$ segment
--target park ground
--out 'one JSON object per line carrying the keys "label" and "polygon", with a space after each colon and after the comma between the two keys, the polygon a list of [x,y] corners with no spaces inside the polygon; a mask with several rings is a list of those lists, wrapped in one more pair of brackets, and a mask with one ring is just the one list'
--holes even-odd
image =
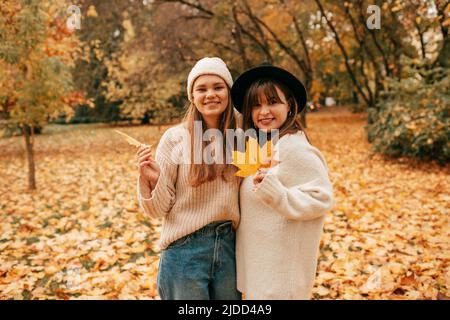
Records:
{"label": "park ground", "polygon": [[[0,299],[158,299],[155,283],[159,258],[157,243],[161,225],[161,220],[150,220],[138,206],[136,193],[137,165],[136,149],[129,145],[106,124],[85,125],[49,126],[35,140],[37,191],[27,192],[27,169],[23,138],[17,137],[0,139]],[[450,176],[448,168],[432,163],[420,163],[406,158],[390,159],[373,152],[365,134],[366,114],[353,114],[344,108],[336,108],[336,112],[322,111],[309,114],[307,132],[312,143],[322,151],[327,161],[334,189],[336,205],[326,216],[313,295],[313,299],[446,299],[450,294],[449,194]],[[161,135],[168,126],[135,126],[117,128],[141,141],[156,146]]]}

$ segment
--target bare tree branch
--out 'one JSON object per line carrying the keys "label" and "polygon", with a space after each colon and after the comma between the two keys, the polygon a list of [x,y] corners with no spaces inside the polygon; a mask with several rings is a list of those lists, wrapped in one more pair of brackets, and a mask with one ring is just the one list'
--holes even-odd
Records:
{"label": "bare tree branch", "polygon": [[274,39],[281,49],[287,53],[296,63],[299,67],[304,73],[306,78],[308,78],[304,80],[310,82],[310,72],[304,60],[300,59],[298,55],[287,45],[281,40],[278,36],[265,22],[258,18],[256,18],[259,23],[271,34]]}
{"label": "bare tree branch", "polygon": [[349,57],[347,52],[345,48],[342,43],[338,33],[336,29],[327,16],[321,3],[320,0],[315,0],[316,3],[322,15],[326,21],[328,25],[334,34],[335,40],[341,52],[344,57],[344,62],[348,73],[350,77],[358,92],[369,107],[373,107],[373,103],[370,99],[362,89],[361,86],[349,64]]}
{"label": "bare tree branch", "polygon": [[[274,61],[272,55],[270,51],[270,48],[268,44],[265,44],[256,37],[250,32],[244,28],[241,22],[240,21],[239,22],[237,9],[236,8],[234,19],[235,19],[235,23],[243,34],[245,35],[259,47],[260,47],[266,56],[266,57],[271,63]],[[242,12],[245,14],[247,13]]]}
{"label": "bare tree branch", "polygon": [[214,16],[215,14],[211,11],[205,8],[197,1],[195,3],[185,0],[156,0],[155,3],[156,4],[167,3],[178,3],[186,5],[190,7],[198,10],[204,13],[209,16]]}
{"label": "bare tree branch", "polygon": [[359,0],[357,2],[359,9],[359,11],[360,21],[367,31],[368,31],[372,38],[376,47],[380,53],[383,59],[384,65],[386,72],[386,73],[389,77],[392,73],[391,67],[390,69],[389,64],[389,63],[385,53],[378,40],[375,33],[372,29],[369,29],[366,23],[366,18],[364,15],[362,6],[362,2],[363,1]]}
{"label": "bare tree branch", "polygon": [[250,62],[246,54],[245,48],[243,44],[242,37],[242,28],[238,21],[237,12],[236,8],[237,9],[236,5],[233,5],[232,12],[235,26],[232,31],[232,35],[235,40],[238,47],[239,53],[242,59],[244,69],[247,69],[251,67]]}

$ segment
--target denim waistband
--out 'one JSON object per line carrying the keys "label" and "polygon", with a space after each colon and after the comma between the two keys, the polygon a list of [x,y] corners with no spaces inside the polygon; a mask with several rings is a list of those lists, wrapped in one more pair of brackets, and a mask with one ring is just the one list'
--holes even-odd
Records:
{"label": "denim waistband", "polygon": [[196,234],[203,234],[201,235],[215,234],[219,235],[220,234],[225,234],[232,230],[232,222],[230,221],[215,221],[203,227],[195,232],[193,233]]}

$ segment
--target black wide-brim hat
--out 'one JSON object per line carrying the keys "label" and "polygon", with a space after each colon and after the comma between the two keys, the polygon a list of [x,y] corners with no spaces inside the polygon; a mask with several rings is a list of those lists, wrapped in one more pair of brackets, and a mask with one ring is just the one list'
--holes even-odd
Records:
{"label": "black wide-brim hat", "polygon": [[244,97],[248,88],[257,80],[263,78],[271,78],[283,84],[291,90],[298,105],[298,114],[305,108],[307,100],[307,92],[302,82],[289,72],[281,68],[272,65],[268,63],[264,63],[256,67],[247,70],[240,75],[235,81],[231,89],[231,95],[234,106],[238,111],[242,113]]}

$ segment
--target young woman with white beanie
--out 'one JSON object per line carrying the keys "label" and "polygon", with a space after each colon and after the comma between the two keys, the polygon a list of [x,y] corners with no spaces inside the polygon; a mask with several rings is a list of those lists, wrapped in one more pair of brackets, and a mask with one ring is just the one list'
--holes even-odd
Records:
{"label": "young woman with white beanie", "polygon": [[[241,293],[236,290],[235,242],[235,232],[240,220],[238,192],[240,181],[234,174],[236,169],[222,161],[215,161],[211,164],[205,163],[196,164],[193,154],[200,152],[202,156],[207,149],[202,137],[206,129],[216,129],[225,137],[225,129],[237,129],[239,113],[234,109],[230,95],[230,89],[233,83],[232,77],[225,63],[218,57],[205,57],[197,62],[188,75],[187,92],[190,104],[187,113],[181,124],[167,130],[159,141],[154,160],[150,147],[142,147],[138,149],[139,166],[138,193],[139,203],[144,212],[154,218],[164,218],[160,242],[161,254],[157,280],[158,291],[161,299],[217,299],[226,300],[241,299]],[[212,154],[212,158],[225,155],[225,142]],[[200,122],[201,126],[201,137],[193,130]]]}

